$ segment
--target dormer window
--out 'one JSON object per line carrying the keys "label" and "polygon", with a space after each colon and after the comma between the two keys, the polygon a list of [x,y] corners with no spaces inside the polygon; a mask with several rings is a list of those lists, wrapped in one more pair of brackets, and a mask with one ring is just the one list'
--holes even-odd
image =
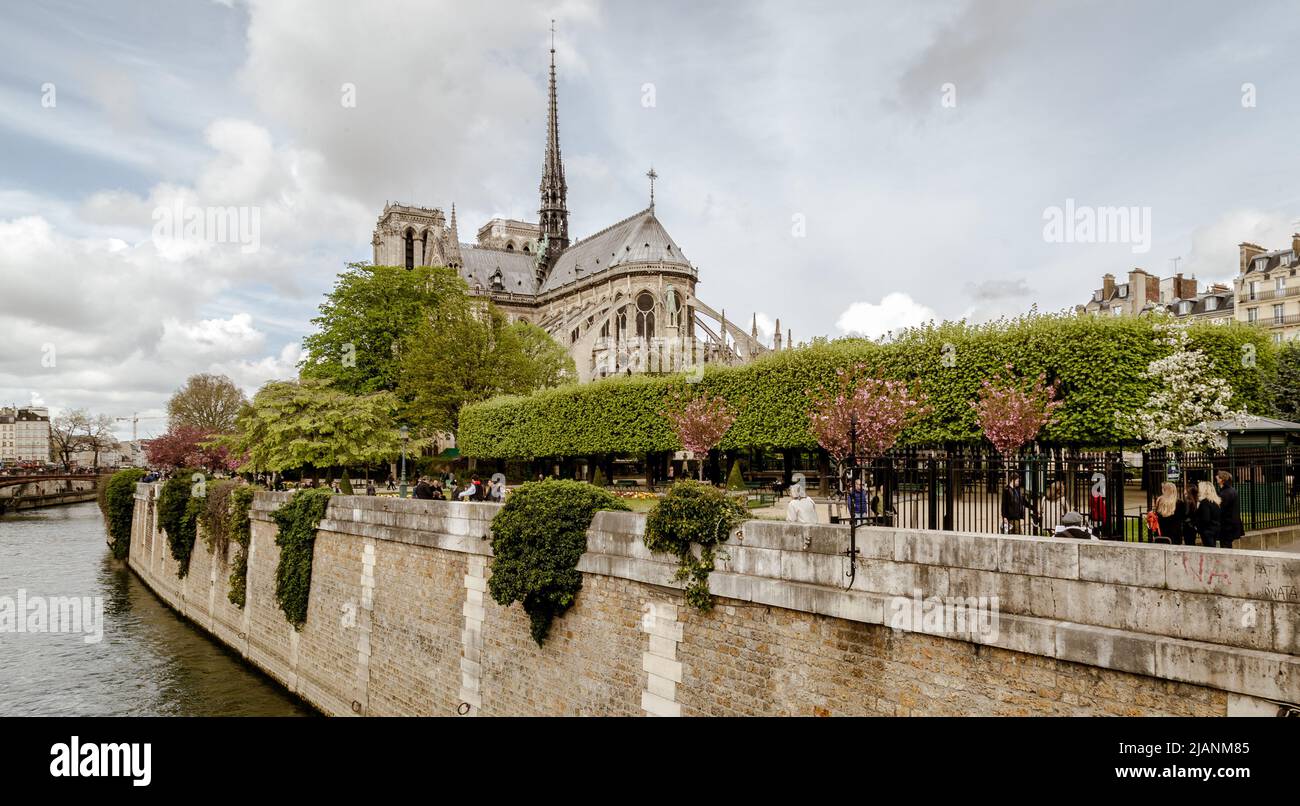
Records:
{"label": "dormer window", "polygon": [[1128,294],[1128,284],[1118,286],[1118,296],[1127,298]]}
{"label": "dormer window", "polygon": [[1205,310],[1210,311],[1217,310],[1218,306],[1218,297],[1207,297],[1205,300]]}
{"label": "dormer window", "polygon": [[1094,301],[1100,302],[1102,297],[1102,290],[1094,291],[1093,300]]}
{"label": "dormer window", "polygon": [[1190,314],[1194,303],[1190,301],[1182,301],[1179,305],[1179,314],[1184,316]]}
{"label": "dormer window", "polygon": [[1287,253],[1281,257],[1281,266],[1290,266],[1293,261],[1294,257],[1294,253]]}
{"label": "dormer window", "polygon": [[1255,267],[1257,271],[1262,271],[1267,263],[1267,258],[1260,258],[1256,260]]}

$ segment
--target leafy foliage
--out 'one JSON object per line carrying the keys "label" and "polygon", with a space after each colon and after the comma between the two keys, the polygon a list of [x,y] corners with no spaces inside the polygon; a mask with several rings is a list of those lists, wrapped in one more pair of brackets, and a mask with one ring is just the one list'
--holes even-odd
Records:
{"label": "leafy foliage", "polygon": [[678,389],[665,405],[665,414],[683,448],[696,456],[701,481],[703,477],[704,463],[708,452],[719,444],[736,419],[736,415],[724,399],[718,396],[695,396]]}
{"label": "leafy foliage", "polygon": [[229,432],[233,428],[236,416],[246,400],[242,392],[228,376],[203,373],[190,376],[183,387],[173,394],[167,405],[170,427],[186,426],[208,434]]}
{"label": "leafy foliage", "polygon": [[[400,437],[394,417],[397,402],[392,392],[382,392],[361,396],[348,394],[334,387],[330,381],[305,378],[299,381],[274,381],[262,387],[237,419],[237,433],[231,441],[236,452],[248,456],[245,467],[258,470],[280,471],[307,466],[328,467],[387,461],[400,453]],[[413,446],[417,448],[423,444],[417,440]]]}
{"label": "leafy foliage", "polygon": [[[834,387],[839,371],[861,364],[871,377],[914,382],[926,401],[927,411],[900,435],[902,445],[979,441],[983,434],[971,405],[983,383],[1010,362],[1026,377],[1044,376],[1048,384],[1058,384],[1062,404],[1039,438],[1057,444],[1109,446],[1127,439],[1116,423],[1116,412],[1138,410],[1147,400],[1157,384],[1143,373],[1148,363],[1170,351],[1156,339],[1156,318],[1035,315],[985,324],[947,323],[907,330],[889,344],[849,338],[771,354],[742,367],[707,368],[698,386],[700,395],[722,396],[736,413],[736,420],[719,445],[721,449],[816,447],[809,416],[813,403],[804,390]],[[464,407],[457,439],[463,456],[521,458],[675,450],[680,442],[660,412],[663,400],[688,387],[684,377],[632,376],[538,392],[527,397],[505,397]],[[1276,350],[1262,331],[1243,324],[1198,325],[1189,328],[1191,343],[1214,362],[1215,371],[1232,387],[1236,404],[1252,411],[1267,412],[1270,398],[1265,385],[1275,368]]]}
{"label": "leafy foliage", "polygon": [[241,609],[245,606],[247,581],[248,553],[251,540],[251,523],[249,514],[255,493],[255,488],[248,485],[240,485],[231,492],[227,530],[231,540],[236,544],[237,550],[229,579],[228,600]]}
{"label": "leafy foliage", "polygon": [[[1004,458],[1011,458],[1027,443],[1034,439],[1045,425],[1050,422],[1054,411],[1061,405],[1061,401],[1054,399],[1056,387],[1047,384],[1044,376],[1040,375],[1031,381],[1000,376],[996,378],[984,380],[979,391],[979,400],[971,402],[986,437]],[[1012,369],[1009,365],[1006,368],[1008,375]]]}
{"label": "leafy foliage", "polygon": [[[708,577],[713,568],[717,547],[726,541],[733,530],[749,517],[743,504],[710,485],[685,479],[674,484],[664,498],[648,513],[643,541],[649,550],[673,554],[680,561],[676,579],[689,582],[684,592],[687,604],[702,610],[711,610],[713,603],[708,587]],[[693,551],[692,544],[700,545],[698,556]]]}
{"label": "leafy foliage", "polygon": [[1276,417],[1294,422],[1300,422],[1300,340],[1290,340],[1278,352],[1276,373],[1269,383],[1268,392],[1272,401],[1272,411]]}
{"label": "leafy foliage", "polygon": [[124,559],[128,556],[133,520],[136,485],[145,474],[145,470],[138,468],[129,468],[118,471],[106,479],[100,479],[100,506],[106,520],[112,554],[118,560]]}
{"label": "leafy foliage", "polygon": [[280,547],[280,557],[276,572],[276,600],[287,620],[296,630],[300,630],[306,621],[311,580],[314,545],[318,526],[327,511],[331,494],[328,489],[312,488],[298,491],[282,506],[270,515],[279,528],[275,543]]}
{"label": "leafy foliage", "polygon": [[733,491],[746,491],[747,489],[744,477],[741,469],[739,460],[735,460],[732,465],[727,482],[727,489]]}
{"label": "leafy foliage", "polygon": [[908,382],[875,378],[868,375],[865,365],[859,364],[848,370],[836,370],[836,382],[817,392],[811,392],[810,430],[819,443],[836,462],[846,459],[854,447],[861,456],[880,456],[892,447],[909,424],[925,413],[923,399]]}
{"label": "leafy foliage", "polygon": [[1117,413],[1117,424],[1129,433],[1146,441],[1145,449],[1196,450],[1221,450],[1228,446],[1224,432],[1209,429],[1208,422],[1240,418],[1243,413],[1231,409],[1233,392],[1228,383],[1216,375],[1213,361],[1201,351],[1191,348],[1185,325],[1161,326],[1162,341],[1173,351],[1168,355],[1152,360],[1143,375],[1158,384],[1147,403],[1137,411]]}
{"label": "leafy foliage", "polygon": [[190,558],[196,538],[198,518],[204,507],[205,496],[193,494],[206,489],[206,477],[198,470],[180,470],[164,483],[158,497],[158,520],[166,535],[170,554],[178,564],[177,574],[179,578],[187,577]]}
{"label": "leafy foliage", "polygon": [[406,342],[400,395],[408,404],[409,419],[427,432],[456,430],[462,406],[504,394],[522,394],[568,382],[577,376],[572,358],[544,330],[526,322],[509,323],[503,313],[492,304],[451,299],[438,306]]}
{"label": "leafy foliage", "polygon": [[301,377],[334,381],[335,389],[349,394],[366,395],[381,391],[396,391],[401,381],[402,339],[418,329],[431,310],[444,301],[465,298],[468,289],[453,269],[422,267],[412,268],[350,264],[320,307],[320,315],[313,320],[319,331],[306,337],[303,342],[308,355],[301,365]]}
{"label": "leafy foliage", "polygon": [[553,479],[523,484],[512,493],[493,521],[491,575],[487,584],[494,601],[505,607],[519,600],[529,616],[532,636],[539,646],[544,642],[553,619],[571,606],[582,584],[582,574],[575,568],[587,546],[587,530],[597,510],[626,510],[627,506],[604,489],[580,482]]}
{"label": "leafy foliage", "polygon": [[205,546],[209,552],[224,558],[227,552],[230,539],[229,528],[229,509],[231,492],[238,486],[238,482],[230,480],[216,480],[207,485],[205,504],[198,520],[202,527]]}
{"label": "leafy foliage", "polygon": [[150,441],[145,447],[146,459],[152,467],[171,468],[199,467],[211,472],[234,470],[240,462],[231,455],[228,446],[211,443],[216,433],[200,426],[178,424],[169,428],[168,432]]}
{"label": "leafy foliage", "polygon": [[609,485],[602,468],[598,466],[595,471],[592,478],[591,483],[594,486],[602,488]]}

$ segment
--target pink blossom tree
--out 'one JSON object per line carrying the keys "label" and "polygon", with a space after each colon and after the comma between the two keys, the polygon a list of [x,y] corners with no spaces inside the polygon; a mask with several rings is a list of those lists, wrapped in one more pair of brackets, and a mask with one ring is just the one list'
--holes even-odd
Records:
{"label": "pink blossom tree", "polygon": [[1062,401],[1056,399],[1058,384],[1047,384],[1043,374],[1030,381],[1010,377],[1012,367],[1007,364],[1005,375],[983,381],[976,400],[971,403],[984,434],[1005,460],[1010,460],[1026,444],[1034,439],[1042,428],[1051,421]]}
{"label": "pink blossom tree", "polygon": [[849,370],[836,370],[837,381],[817,392],[811,392],[810,429],[818,443],[838,465],[848,458],[854,445],[859,456],[868,458],[881,456],[893,447],[904,430],[927,411],[923,394],[904,381],[880,379],[866,375],[865,365],[856,365]]}
{"label": "pink blossom tree", "polygon": [[704,460],[710,450],[718,446],[736,418],[734,412],[722,397],[691,397],[680,394],[669,400],[665,407],[664,414],[671,424],[684,449],[695,454],[698,463],[699,479],[703,481]]}
{"label": "pink blossom tree", "polygon": [[187,425],[175,425],[166,433],[148,442],[145,447],[146,459],[151,466],[176,469],[190,467],[199,468],[212,472],[221,471],[232,472],[239,466],[238,457],[232,456],[229,448],[216,442],[217,436],[205,428]]}

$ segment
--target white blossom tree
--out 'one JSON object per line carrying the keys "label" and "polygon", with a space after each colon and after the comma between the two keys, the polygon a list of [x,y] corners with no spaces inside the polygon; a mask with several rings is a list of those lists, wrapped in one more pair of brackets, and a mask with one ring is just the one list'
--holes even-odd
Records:
{"label": "white blossom tree", "polygon": [[1169,323],[1156,326],[1161,342],[1172,349],[1171,355],[1151,361],[1142,375],[1157,382],[1158,387],[1142,408],[1134,412],[1119,412],[1117,417],[1120,428],[1145,441],[1145,450],[1166,449],[1176,451],[1223,449],[1227,446],[1226,433],[1209,427],[1211,422],[1226,420],[1244,421],[1245,412],[1231,408],[1232,390],[1226,381],[1215,375],[1213,362],[1202,351],[1191,348],[1186,325]]}

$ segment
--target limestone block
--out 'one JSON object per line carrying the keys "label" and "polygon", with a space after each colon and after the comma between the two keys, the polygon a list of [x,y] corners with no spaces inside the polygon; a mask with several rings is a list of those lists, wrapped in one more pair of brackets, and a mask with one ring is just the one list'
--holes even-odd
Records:
{"label": "limestone block", "polygon": [[1055,655],[1060,659],[1150,676],[1156,673],[1156,641],[1154,637],[1121,630],[1095,626],[1061,622],[1056,625]]}
{"label": "limestone block", "polygon": [[1168,547],[1157,544],[1133,544],[1104,541],[1078,541],[1079,567],[1078,579],[1113,584],[1120,584],[1159,588],[1165,587],[1165,570]]}
{"label": "limestone block", "polygon": [[895,536],[895,561],[902,562],[990,570],[998,570],[999,545],[1001,538],[995,536],[964,533],[913,531],[898,530]]}
{"label": "limestone block", "polygon": [[998,570],[1009,573],[1026,574],[1075,579],[1079,576],[1079,542],[1072,540],[1007,536],[998,541],[999,545]]}

